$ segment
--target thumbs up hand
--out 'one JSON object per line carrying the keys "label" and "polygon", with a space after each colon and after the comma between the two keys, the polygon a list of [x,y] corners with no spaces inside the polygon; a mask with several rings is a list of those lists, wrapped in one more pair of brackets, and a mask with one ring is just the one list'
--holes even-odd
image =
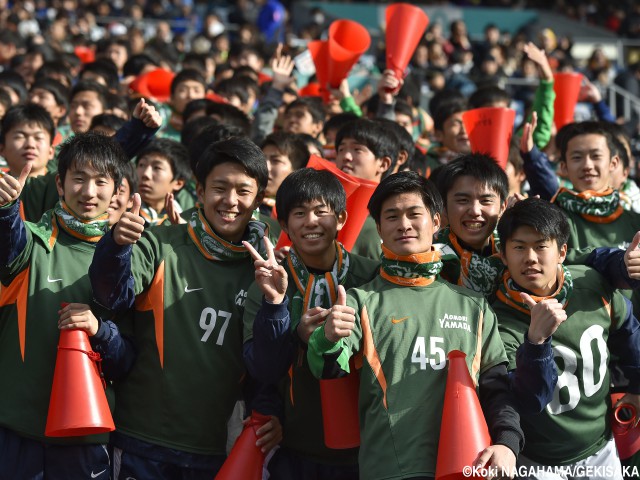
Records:
{"label": "thumbs up hand", "polygon": [[331,308],[326,320],[324,328],[325,337],[330,341],[334,343],[338,342],[341,338],[350,336],[355,326],[355,310],[351,307],[347,306],[346,301],[346,292],[343,285],[339,285],[338,290],[337,301]]}
{"label": "thumbs up hand", "polygon": [[624,258],[625,263],[629,277],[633,279],[640,279],[640,249],[637,247],[640,243],[640,232],[637,232],[634,237],[630,245],[627,249],[625,253]]}
{"label": "thumbs up hand", "polygon": [[537,302],[530,296],[522,291],[521,297],[524,302],[529,308],[531,312],[531,317],[530,326],[528,332],[528,338],[531,343],[537,344],[541,344],[556,331],[560,324],[567,319],[567,315],[562,305],[555,299],[547,299]]}
{"label": "thumbs up hand", "polygon": [[131,245],[137,242],[140,238],[144,229],[144,218],[139,215],[141,204],[141,198],[139,194],[135,192],[134,196],[132,209],[128,212],[124,213],[118,222],[114,227],[113,234],[114,241],[119,245]]}
{"label": "thumbs up hand", "polygon": [[32,168],[32,164],[29,161],[23,168],[20,175],[17,179],[6,173],[0,171],[0,207],[11,203],[19,198],[30,172]]}

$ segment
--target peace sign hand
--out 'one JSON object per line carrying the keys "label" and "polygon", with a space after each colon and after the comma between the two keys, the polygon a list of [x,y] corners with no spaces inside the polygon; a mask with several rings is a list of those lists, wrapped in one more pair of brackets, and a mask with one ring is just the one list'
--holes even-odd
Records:
{"label": "peace sign hand", "polygon": [[273,304],[279,304],[283,302],[288,284],[288,277],[284,268],[277,261],[273,246],[269,239],[265,236],[263,238],[267,253],[267,260],[263,259],[259,252],[254,249],[248,242],[243,241],[243,245],[247,248],[254,260],[256,284],[259,286],[267,301]]}

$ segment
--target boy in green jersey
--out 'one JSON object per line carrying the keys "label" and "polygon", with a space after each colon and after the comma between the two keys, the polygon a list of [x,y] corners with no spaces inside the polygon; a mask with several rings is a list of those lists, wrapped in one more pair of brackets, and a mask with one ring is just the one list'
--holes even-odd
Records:
{"label": "boy in green jersey", "polygon": [[[432,249],[432,236],[440,228],[442,201],[433,183],[414,172],[400,172],[383,180],[369,201],[369,209],[383,241],[382,265],[378,276],[368,283],[345,292],[341,286],[337,301],[326,317],[326,322],[311,334],[307,356],[312,373],[319,378],[338,377],[350,372],[349,359],[358,352],[363,352],[363,365],[360,371],[360,424],[361,428],[360,477],[367,480],[434,478],[447,372],[446,354],[454,349],[464,351],[471,376],[479,387],[479,396],[494,444],[478,454],[475,464],[481,467],[488,464],[511,472],[524,440],[519,424],[519,416],[510,390],[506,367],[507,358],[498,333],[496,319],[486,300],[481,295],[440,280],[438,274],[441,268],[440,253]],[[445,321],[451,316],[464,320],[453,322]]]}
{"label": "boy in green jersey", "polygon": [[[342,126],[336,136],[336,165],[344,172],[362,179],[378,183],[393,171],[398,158],[399,146],[394,134],[386,129],[379,123],[364,119],[359,119]],[[380,239],[375,227],[375,221],[368,215],[352,250],[353,253],[378,261],[381,253],[380,246]]]}
{"label": "boy in green jersey", "polygon": [[[292,247],[281,267],[272,261],[264,261],[256,251],[253,255],[256,260],[256,282],[249,290],[245,312],[245,323],[253,324],[253,352],[247,363],[256,377],[267,382],[278,382],[285,406],[283,432],[283,444],[268,465],[272,476],[279,479],[330,478],[337,480],[358,479],[357,449],[336,450],[325,447],[319,382],[310,372],[305,353],[309,336],[323,320],[336,299],[338,284],[347,288],[356,287],[373,279],[380,263],[348,252],[335,239],[347,220],[345,191],[336,177],[329,172],[305,168],[292,173],[283,181],[276,197],[276,206],[282,227],[292,241]],[[264,276],[260,273],[263,265],[272,266],[271,275]]]}
{"label": "boy in green jersey", "polygon": [[630,383],[621,402],[629,403],[640,409],[640,325],[634,316],[630,302],[612,288],[604,278],[588,267],[563,265],[567,250],[570,226],[562,210],[544,200],[532,198],[520,202],[505,212],[498,225],[501,242],[501,257],[506,266],[494,306],[511,369],[515,368],[516,350],[525,342],[541,350],[553,351],[559,375],[551,401],[540,415],[522,415],[521,422],[527,441],[518,464],[529,467],[529,478],[552,479],[568,478],[554,473],[547,467],[575,467],[591,473],[577,474],[581,478],[621,479],[621,470],[610,427],[609,365],[610,352],[616,352],[620,366],[628,376]]}
{"label": "boy in green jersey", "polygon": [[[268,177],[266,162],[260,149],[248,139],[236,137],[209,145],[196,165],[197,190],[203,205],[183,224],[145,230],[138,195],[131,211],[127,212],[98,246],[89,272],[96,300],[115,311],[134,310],[130,318],[120,324],[123,331],[131,335],[137,354],[136,362],[127,377],[115,385],[118,404],[115,415],[116,431],[112,437],[117,463],[114,475],[116,479],[135,478],[172,479],[182,477],[210,479],[217,473],[226,456],[227,422],[242,391],[245,368],[243,360],[243,312],[247,291],[254,278],[254,270],[249,252],[242,244],[242,239],[259,249],[265,234],[265,225],[250,219],[261,200]],[[279,424],[273,419],[258,430],[259,445],[267,451],[278,442]],[[271,406],[249,397],[253,408],[267,415]]]}
{"label": "boy in green jersey", "polygon": [[117,378],[127,370],[133,358],[121,355],[124,344],[116,326],[110,321],[98,318],[98,311],[91,301],[92,294],[87,273],[97,242],[109,229],[107,210],[122,176],[120,168],[126,159],[124,152],[114,140],[98,134],[87,133],[75,137],[61,147],[56,182],[60,200],[37,224],[23,221],[19,215],[20,203],[19,197],[32,165],[28,162],[17,179],[5,174],[0,177],[0,279],[3,283],[0,298],[0,425],[0,479],[35,478],[55,479],[88,478],[109,479],[110,460],[106,449],[107,435],[78,436],[63,438],[45,438],[44,434],[56,359],[59,329],[81,329],[88,333],[93,349],[102,355],[103,371],[108,378]]}

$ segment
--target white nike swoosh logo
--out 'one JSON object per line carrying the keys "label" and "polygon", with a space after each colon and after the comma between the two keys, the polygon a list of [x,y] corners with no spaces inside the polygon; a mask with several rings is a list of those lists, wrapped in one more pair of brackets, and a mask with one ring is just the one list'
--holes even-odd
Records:
{"label": "white nike swoosh logo", "polygon": [[91,478],[96,478],[102,474],[107,470],[105,469],[103,470],[102,471],[95,474],[92,471],[91,474]]}
{"label": "white nike swoosh logo", "polygon": [[203,288],[199,288],[189,289],[187,284],[185,287],[184,292],[187,293],[193,292],[196,291],[203,290]]}
{"label": "white nike swoosh logo", "polygon": [[63,279],[62,278],[58,279],[51,279],[48,275],[47,280],[50,283],[61,282]]}

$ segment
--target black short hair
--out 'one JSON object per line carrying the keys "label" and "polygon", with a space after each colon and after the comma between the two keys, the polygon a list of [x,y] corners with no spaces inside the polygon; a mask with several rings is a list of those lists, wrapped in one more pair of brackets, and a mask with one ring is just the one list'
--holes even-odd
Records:
{"label": "black short hair", "polygon": [[146,53],[141,53],[134,55],[130,56],[123,66],[123,76],[126,77],[132,76],[136,76],[140,75],[144,68],[150,65],[157,67],[159,66],[159,62],[150,55]]}
{"label": "black short hair", "polygon": [[69,90],[68,88],[58,81],[52,78],[43,78],[35,81],[32,85],[30,91],[37,89],[46,90],[52,94],[57,105],[68,108]]}
{"label": "black short hair", "polygon": [[104,79],[105,82],[108,87],[107,88],[119,85],[119,77],[116,65],[110,59],[102,58],[92,62],[85,64],[79,74],[81,80],[86,73],[91,73]]}
{"label": "black short hair", "polygon": [[63,143],[58,154],[58,172],[62,184],[64,184],[67,171],[73,165],[78,171],[89,166],[114,180],[114,192],[119,188],[122,177],[122,166],[128,162],[127,156],[118,142],[113,138],[97,132],[88,132],[77,134]]}
{"label": "black short hair", "polygon": [[104,109],[108,108],[108,90],[102,85],[94,81],[82,80],[72,88],[69,98],[71,104],[74,97],[78,94],[85,91],[91,91],[96,93]]}
{"label": "black short hair", "polygon": [[167,160],[171,167],[173,175],[173,180],[188,180],[191,176],[188,151],[185,146],[178,142],[167,138],[156,138],[150,142],[148,146],[139,151],[137,155],[136,166],[141,159],[148,155],[157,155]]}
{"label": "black short hair", "polygon": [[17,72],[10,70],[0,72],[0,86],[5,86],[9,88],[14,91],[19,98],[21,103],[26,101],[28,93],[26,85],[24,79]]}
{"label": "black short hair", "polygon": [[207,109],[210,105],[216,103],[212,100],[207,98],[203,98],[199,99],[195,99],[190,101],[186,104],[182,113],[182,119],[185,124],[191,120],[191,116],[200,111],[206,114]]}
{"label": "black short hair", "polygon": [[432,111],[434,124],[434,130],[438,131],[442,131],[444,127],[444,123],[453,115],[459,113],[467,111],[468,107],[466,100],[464,98],[454,97],[452,99],[443,101],[439,103],[435,111]]}
{"label": "black short hair", "polygon": [[171,83],[170,90],[171,96],[173,96],[178,86],[183,83],[187,81],[194,81],[201,84],[205,90],[206,88],[206,81],[203,74],[199,71],[195,69],[184,69],[177,74],[173,79]]}
{"label": "black short hair", "polygon": [[397,161],[400,148],[395,135],[389,130],[383,127],[381,123],[366,119],[359,119],[344,125],[337,133],[336,136],[335,146],[337,150],[344,139],[350,138],[361,144],[366,146],[374,155],[376,159],[387,157],[391,158],[391,164],[389,168],[383,175],[383,177],[390,174],[393,170]]}
{"label": "black short hair", "polygon": [[126,179],[128,181],[130,189],[130,195],[132,195],[138,191],[138,181],[137,174],[135,166],[133,162],[129,162],[121,166],[122,176],[122,180]]}
{"label": "black short hair", "polygon": [[4,108],[5,112],[12,106],[12,101],[11,97],[7,91],[3,89],[0,89],[0,106],[1,104]]}
{"label": "black short hair", "polygon": [[326,114],[325,113],[325,109],[321,98],[317,97],[301,97],[293,101],[286,106],[285,113],[296,107],[300,107],[306,109],[311,116],[314,123],[324,123]]}
{"label": "black short hair", "polygon": [[413,138],[406,129],[396,122],[385,118],[375,118],[374,121],[380,124],[384,128],[389,130],[394,135],[400,151],[406,151],[408,155],[406,163],[407,164],[411,163],[416,149]]}
{"label": "black short hair", "polygon": [[221,81],[216,85],[215,92],[220,95],[229,98],[236,95],[240,100],[240,102],[244,104],[248,102],[250,97],[249,92],[252,89],[257,98],[260,94],[260,90],[257,82],[247,76],[236,76]]}
{"label": "black short hair", "polygon": [[245,135],[249,135],[251,128],[251,124],[248,116],[242,111],[236,107],[230,104],[213,102],[206,107],[206,114],[215,118],[222,124],[239,128],[243,131]]}
{"label": "black short hair", "polygon": [[60,77],[65,78],[66,82],[64,85],[65,89],[69,89],[72,84],[72,76],[70,66],[62,60],[54,60],[52,61],[44,62],[42,66],[35,72],[35,82],[46,79],[54,79]]}
{"label": "black short hair", "polygon": [[218,121],[211,117],[205,116],[201,116],[192,119],[185,123],[180,133],[180,143],[189,149],[190,146],[194,139],[207,127],[219,125]]}
{"label": "black short hair", "polygon": [[299,133],[295,134],[298,139],[304,143],[310,155],[310,147],[315,147],[319,152],[323,152],[324,148],[321,142],[315,137],[309,134],[305,133]]}
{"label": "black short hair", "polygon": [[346,124],[358,119],[359,117],[355,114],[351,112],[342,112],[344,113],[335,114],[328,118],[323,127],[323,134],[326,135],[330,130],[335,129],[336,131]]}
{"label": "black short hair", "polygon": [[92,117],[90,126],[88,130],[93,130],[99,127],[103,127],[114,131],[114,133],[118,131],[126,122],[122,118],[112,114],[104,114],[99,114]]}
{"label": "black short hair", "polygon": [[[242,130],[237,127],[229,125],[221,125],[212,118],[204,117],[216,123],[205,126],[199,131],[187,146],[189,153],[189,160],[192,171],[195,172],[197,164],[203,154],[211,144],[234,137],[246,136]],[[189,123],[197,121],[201,119],[196,119]]]}
{"label": "black short hair", "polygon": [[496,85],[488,85],[477,89],[469,98],[468,102],[470,109],[489,107],[499,102],[505,102],[508,106],[511,101],[511,97],[507,91]]}
{"label": "black short hair", "polygon": [[602,126],[607,130],[608,130],[612,137],[612,142],[615,148],[615,151],[611,151],[612,155],[618,155],[622,163],[624,169],[629,168],[631,159],[630,158],[626,147],[629,146],[630,150],[630,141],[623,126],[615,123],[607,122],[601,122]]}
{"label": "black short hair", "polygon": [[570,232],[570,226],[565,213],[557,206],[545,200],[537,198],[528,198],[518,202],[512,207],[505,210],[498,223],[497,229],[500,240],[500,248],[503,253],[506,249],[507,241],[511,238],[516,230],[521,227],[530,227],[542,235],[546,240],[555,240],[559,248],[566,244],[569,238]]}
{"label": "black short hair", "polygon": [[411,171],[404,171],[390,175],[382,180],[374,192],[368,204],[368,210],[378,226],[380,223],[383,203],[392,196],[407,193],[416,193],[420,195],[426,208],[429,210],[432,218],[437,214],[441,214],[443,209],[443,201],[435,185],[429,180],[415,172]]}
{"label": "black short hair", "polygon": [[199,184],[204,186],[208,176],[215,167],[224,163],[235,163],[242,167],[248,176],[255,179],[257,183],[259,193],[263,192],[267,186],[268,178],[268,172],[266,160],[264,155],[258,146],[249,139],[245,137],[231,137],[231,138],[214,143],[208,146],[198,160],[195,171],[195,175]]}
{"label": "black short hair", "polygon": [[267,136],[261,145],[262,149],[270,145],[274,146],[279,151],[288,157],[291,163],[293,170],[297,170],[306,166],[309,159],[309,151],[305,143],[295,134],[283,132],[276,132]]}
{"label": "black short hair", "polygon": [[0,124],[0,144],[5,145],[6,136],[10,131],[20,125],[33,123],[43,128],[50,135],[49,143],[52,144],[55,134],[55,125],[48,111],[39,105],[31,103],[12,106],[7,111]]}
{"label": "black short hair", "polygon": [[469,176],[494,191],[499,195],[501,203],[507,199],[509,190],[508,178],[505,172],[496,162],[493,158],[488,155],[480,153],[472,153],[459,156],[447,164],[438,168],[437,181],[437,185],[446,207],[447,196],[449,192],[458,178],[464,176]]}
{"label": "black short hair", "polygon": [[331,208],[336,216],[346,210],[346,194],[342,185],[334,175],[328,171],[309,168],[303,168],[288,175],[283,181],[276,194],[276,208],[277,218],[287,224],[290,212],[294,209],[314,200],[322,200]]}
{"label": "black short hair", "polygon": [[577,136],[592,134],[603,136],[606,140],[607,145],[611,156],[615,155],[617,150],[613,138],[615,137],[608,128],[604,127],[601,122],[593,121],[585,121],[583,122],[571,123],[562,127],[555,138],[560,151],[560,162],[566,162],[566,155],[568,147],[568,143]]}

